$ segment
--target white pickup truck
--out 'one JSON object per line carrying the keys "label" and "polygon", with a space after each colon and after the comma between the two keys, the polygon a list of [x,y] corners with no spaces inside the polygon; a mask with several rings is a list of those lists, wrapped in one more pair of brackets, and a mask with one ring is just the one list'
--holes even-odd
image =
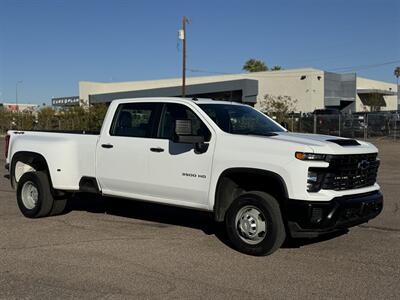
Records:
{"label": "white pickup truck", "polygon": [[111,196],[142,200],[212,212],[217,222],[224,222],[231,244],[238,250],[251,255],[268,255],[277,250],[287,237],[312,237],[344,229],[366,222],[379,214],[383,206],[383,197],[376,181],[379,164],[376,147],[366,142],[323,135],[291,133],[270,118],[249,106],[230,102],[198,99],[164,98],[120,99],[111,103],[99,135],[24,131],[9,131],[6,140],[6,167],[9,171],[11,183],[17,192],[17,203],[24,216],[31,218],[43,217],[62,213],[70,194],[80,192],[88,192]]}

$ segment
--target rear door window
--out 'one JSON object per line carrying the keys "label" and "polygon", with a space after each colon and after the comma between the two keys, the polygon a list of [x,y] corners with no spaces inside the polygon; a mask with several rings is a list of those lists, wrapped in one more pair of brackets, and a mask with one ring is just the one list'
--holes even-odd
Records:
{"label": "rear door window", "polygon": [[140,137],[147,138],[156,137],[156,134],[159,116],[162,104],[158,103],[127,103],[125,104],[121,104],[117,109],[110,132],[110,135],[115,136]]}

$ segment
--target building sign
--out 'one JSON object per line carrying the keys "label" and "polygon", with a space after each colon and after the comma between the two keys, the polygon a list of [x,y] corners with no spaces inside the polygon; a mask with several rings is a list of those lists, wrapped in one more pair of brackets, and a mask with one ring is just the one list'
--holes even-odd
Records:
{"label": "building sign", "polygon": [[66,97],[56,98],[52,98],[52,106],[79,106],[80,101],[79,96],[74,96],[70,97]]}

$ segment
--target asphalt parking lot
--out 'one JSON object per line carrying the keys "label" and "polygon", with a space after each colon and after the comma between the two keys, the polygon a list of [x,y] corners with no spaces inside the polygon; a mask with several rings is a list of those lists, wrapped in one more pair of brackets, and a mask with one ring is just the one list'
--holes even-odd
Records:
{"label": "asphalt parking lot", "polygon": [[5,177],[3,154],[0,163],[0,299],[27,298],[43,299],[66,298],[105,298],[109,299],[130,298],[170,299],[183,298],[302,298],[351,298],[400,299],[400,157],[400,142],[375,139],[374,143],[380,148],[381,165],[379,179],[385,198],[385,209],[378,218],[365,225],[353,228],[346,234],[321,240],[315,240],[286,243],[282,249],[268,257],[251,257],[236,252],[225,244],[223,235],[207,215],[187,210],[116,199],[105,199],[85,196],[73,201],[71,212],[61,216],[32,220],[23,217],[17,207],[14,193]]}

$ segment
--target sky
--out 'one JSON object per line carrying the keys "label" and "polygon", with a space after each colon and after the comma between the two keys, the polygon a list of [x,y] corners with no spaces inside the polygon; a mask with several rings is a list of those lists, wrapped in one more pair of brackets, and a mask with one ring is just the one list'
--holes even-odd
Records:
{"label": "sky", "polygon": [[228,1],[209,0],[185,1],[133,1],[111,0],[107,1],[79,0],[0,0],[0,102],[15,102],[17,81],[19,103],[50,103],[52,97],[59,97],[79,95],[79,80],[109,82],[173,78],[181,76],[181,48],[178,43],[177,33],[181,26],[182,16],[187,16],[191,22],[187,25],[187,76],[203,76],[218,73],[240,73],[245,61],[250,58],[262,59],[268,66],[279,65],[286,69],[306,67],[312,67],[334,72],[355,72],[360,76],[396,83],[393,71],[396,66],[400,66],[400,0],[328,0],[258,1],[254,0]]}

